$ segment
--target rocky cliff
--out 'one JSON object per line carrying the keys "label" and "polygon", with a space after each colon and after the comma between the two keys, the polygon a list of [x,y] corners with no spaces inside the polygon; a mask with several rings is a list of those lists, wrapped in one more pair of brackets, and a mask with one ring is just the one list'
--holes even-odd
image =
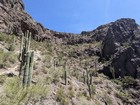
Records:
{"label": "rocky cliff", "polygon": [[[27,30],[30,30],[32,32],[33,36],[33,38],[37,40],[42,41],[46,39],[51,39],[53,36],[57,38],[57,39],[61,39],[71,37],[73,37],[73,34],[67,33],[62,33],[50,30],[45,28],[39,23],[35,22],[29,14],[25,12],[24,8],[24,4],[23,4],[22,0],[0,0],[0,32],[4,32],[8,33],[11,32],[17,35],[20,35]],[[10,27],[10,31],[9,29]]]}
{"label": "rocky cliff", "polygon": [[109,28],[105,38],[103,41],[102,56],[106,59],[111,60],[111,63],[109,64],[110,68],[111,66],[114,67],[116,76],[117,77],[121,76],[122,77],[126,75],[128,75],[132,76],[136,78],[139,77],[140,71],[139,73],[140,64],[139,66],[140,60],[140,53],[139,48],[140,43],[139,42],[140,38],[140,34],[139,25],[136,24],[135,20],[131,19],[121,19],[114,22],[112,23]]}

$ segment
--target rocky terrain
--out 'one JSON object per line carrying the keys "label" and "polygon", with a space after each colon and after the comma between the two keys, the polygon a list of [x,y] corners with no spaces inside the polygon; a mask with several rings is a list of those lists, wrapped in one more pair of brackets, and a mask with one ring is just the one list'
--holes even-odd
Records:
{"label": "rocky terrain", "polygon": [[[0,0],[0,105],[140,105],[140,61],[140,26],[136,23],[134,19],[127,18],[123,18],[113,22],[100,26],[93,30],[88,32],[84,31],[79,34],[66,33],[58,32],[48,29],[44,28],[40,23],[35,22],[32,18],[24,9],[24,5],[22,0]],[[28,30],[32,33],[31,48],[35,53],[32,84],[27,90],[23,89],[20,83],[20,79],[18,78],[20,61],[19,63],[18,59],[20,46],[20,36],[27,31]],[[64,82],[64,72],[65,68],[67,71],[67,86]]]}

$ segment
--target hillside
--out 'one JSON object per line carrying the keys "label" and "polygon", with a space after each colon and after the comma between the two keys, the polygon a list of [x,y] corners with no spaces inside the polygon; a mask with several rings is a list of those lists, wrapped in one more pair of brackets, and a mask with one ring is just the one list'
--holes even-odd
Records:
{"label": "hillside", "polygon": [[[116,21],[100,26],[93,30],[88,32],[84,31],[80,34],[66,33],[58,32],[44,28],[41,24],[34,21],[29,14],[26,13],[22,0],[1,0],[0,3],[0,105],[139,105],[140,103],[140,58],[140,26],[136,23],[134,19],[127,18],[123,18]],[[21,62],[19,61],[19,57],[21,41],[21,36],[26,36],[27,29],[31,32],[31,39],[30,50],[34,52],[34,61],[32,77],[31,84],[28,88],[23,88],[22,84],[22,80],[19,76]]]}

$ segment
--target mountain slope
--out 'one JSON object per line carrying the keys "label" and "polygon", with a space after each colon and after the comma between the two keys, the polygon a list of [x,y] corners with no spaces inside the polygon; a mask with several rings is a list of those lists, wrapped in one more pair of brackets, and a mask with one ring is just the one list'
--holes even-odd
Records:
{"label": "mountain slope", "polygon": [[[123,18],[105,25],[100,26],[94,30],[88,32],[84,31],[79,34],[66,33],[58,32],[44,28],[41,24],[34,21],[29,14],[26,13],[22,0],[0,0],[0,98],[0,104],[5,105],[10,105],[8,104],[17,105],[47,105],[45,104],[52,105],[93,105],[140,105],[140,98],[139,94],[140,86],[140,53],[139,49],[140,45],[140,26],[136,23],[134,19],[127,18]],[[19,46],[20,40],[19,36],[26,32],[28,29],[32,34],[31,49],[35,51],[35,61],[33,75],[32,85],[28,90],[24,90],[20,84],[20,81],[17,76],[19,72],[19,67],[20,63],[17,59],[19,52]],[[66,65],[68,77],[67,75],[68,84],[66,86],[64,83],[64,71]],[[11,46],[14,41],[15,45],[13,50],[11,50]],[[89,86],[88,79],[92,85]]]}

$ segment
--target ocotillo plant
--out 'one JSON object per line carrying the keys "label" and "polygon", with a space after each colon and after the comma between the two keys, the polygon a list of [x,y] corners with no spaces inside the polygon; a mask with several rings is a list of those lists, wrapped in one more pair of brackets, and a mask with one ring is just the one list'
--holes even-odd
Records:
{"label": "ocotillo plant", "polygon": [[20,52],[19,57],[19,61],[21,62],[20,66],[19,77],[22,77],[23,82],[23,86],[29,86],[31,83],[32,75],[33,65],[34,55],[34,51],[30,51],[29,48],[30,50],[30,46],[31,32],[30,34],[28,30],[25,34],[25,38],[23,34],[21,37]]}

